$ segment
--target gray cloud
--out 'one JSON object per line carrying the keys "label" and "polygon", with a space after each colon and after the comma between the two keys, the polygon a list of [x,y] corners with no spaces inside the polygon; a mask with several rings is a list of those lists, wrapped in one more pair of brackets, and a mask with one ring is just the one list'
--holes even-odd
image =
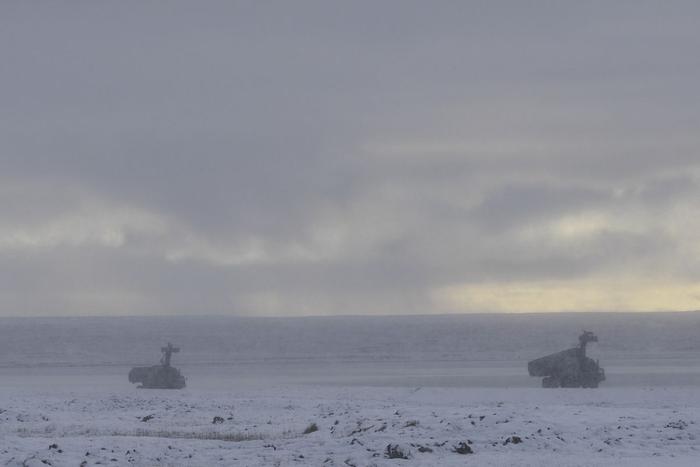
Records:
{"label": "gray cloud", "polygon": [[186,2],[51,5],[21,2],[0,4],[0,103],[0,314],[183,313],[303,314],[445,312],[434,294],[445,287],[563,280],[575,286],[611,277],[693,283],[700,277],[693,229],[699,192],[700,62],[694,59],[700,43],[699,7],[693,2],[670,2],[661,11],[657,2],[460,3],[390,2],[278,2],[256,3],[205,1],[194,7]]}
{"label": "gray cloud", "polygon": [[543,217],[559,215],[572,211],[579,211],[588,207],[595,207],[611,201],[611,196],[590,189],[571,187],[560,187],[540,183],[527,185],[511,184],[501,187],[493,193],[487,194],[482,202],[472,213],[472,219],[484,224],[487,229],[493,230],[510,226],[519,226],[524,222],[538,222]]}

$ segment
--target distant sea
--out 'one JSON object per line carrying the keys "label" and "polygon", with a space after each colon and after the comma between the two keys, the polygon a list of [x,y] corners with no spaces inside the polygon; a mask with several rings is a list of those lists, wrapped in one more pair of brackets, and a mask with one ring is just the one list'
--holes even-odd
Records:
{"label": "distant sea", "polygon": [[600,341],[591,348],[592,353],[608,360],[613,359],[657,361],[672,360],[700,361],[700,312],[670,313],[580,313],[383,316],[376,317],[358,316],[283,318],[263,318],[208,316],[15,318],[0,318],[0,367],[91,366],[150,364],[158,363],[160,346],[170,341],[183,349],[173,360],[184,365],[218,365],[268,362],[281,363],[298,361],[311,362],[473,362],[524,361],[576,345],[578,336],[584,330],[595,331]]}

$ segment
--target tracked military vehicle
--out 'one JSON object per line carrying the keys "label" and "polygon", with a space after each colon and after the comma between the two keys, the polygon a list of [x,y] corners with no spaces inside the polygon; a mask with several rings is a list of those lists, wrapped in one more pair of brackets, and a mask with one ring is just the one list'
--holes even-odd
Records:
{"label": "tracked military vehicle", "polygon": [[597,388],[600,382],[605,381],[605,374],[598,362],[586,356],[586,347],[589,342],[597,342],[599,338],[593,333],[585,330],[579,338],[579,346],[543,357],[529,362],[528,369],[530,376],[543,377],[542,388],[555,388],[559,387],[570,388],[582,387],[587,388]]}
{"label": "tracked military vehicle", "polygon": [[132,383],[140,383],[139,388],[158,389],[181,389],[185,387],[185,379],[177,368],[170,366],[171,354],[179,352],[180,348],[174,347],[170,343],[165,347],[160,348],[163,355],[159,365],[132,368],[129,374],[129,381]]}

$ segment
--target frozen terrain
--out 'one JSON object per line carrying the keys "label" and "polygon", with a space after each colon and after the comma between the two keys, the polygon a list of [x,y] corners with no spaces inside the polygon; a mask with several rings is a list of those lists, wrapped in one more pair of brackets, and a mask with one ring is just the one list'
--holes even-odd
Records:
{"label": "frozen terrain", "polygon": [[[700,315],[694,314],[510,316],[284,319],[167,318],[0,319],[0,465],[30,466],[155,465],[325,465],[329,466],[436,465],[698,465],[700,447]],[[526,375],[526,359],[570,346],[583,328],[594,330],[602,341],[593,351],[606,369],[608,379],[599,390],[546,390],[538,387],[539,381]],[[161,342],[171,340],[184,348],[172,361],[188,378],[188,387],[183,391],[138,390],[126,381],[129,365],[156,363]],[[408,459],[389,458],[388,445],[394,455],[404,455]],[[315,423],[318,431],[303,433]]]}
{"label": "frozen terrain", "polygon": [[[51,391],[47,388],[5,393],[0,400],[1,430],[0,462],[5,465],[338,465],[571,465],[696,465],[700,456],[700,398],[695,388],[570,390],[550,391],[528,388],[489,389],[467,388],[276,386],[257,388],[235,386],[226,391],[188,390],[178,392],[119,389],[93,392],[87,389]],[[408,460],[385,458],[389,444],[397,444]],[[474,454],[459,454],[460,443],[465,443]],[[319,431],[303,433],[314,422]]]}

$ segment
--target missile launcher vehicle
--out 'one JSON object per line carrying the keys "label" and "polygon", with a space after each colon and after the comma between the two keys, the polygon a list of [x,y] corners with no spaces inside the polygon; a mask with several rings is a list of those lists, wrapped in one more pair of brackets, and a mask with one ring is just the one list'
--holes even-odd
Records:
{"label": "missile launcher vehicle", "polygon": [[531,376],[543,377],[542,388],[555,388],[559,387],[570,388],[582,387],[587,388],[597,388],[600,382],[605,381],[605,374],[598,362],[586,356],[586,347],[589,342],[599,342],[597,337],[593,332],[585,331],[579,338],[579,346],[533,360],[528,363],[528,371]]}
{"label": "missile launcher vehicle", "polygon": [[135,367],[131,369],[128,376],[131,383],[140,383],[139,388],[158,389],[181,389],[185,387],[185,379],[177,368],[171,366],[170,363],[172,353],[177,353],[180,349],[172,346],[169,342],[166,347],[160,349],[163,354],[159,365],[140,367]]}

